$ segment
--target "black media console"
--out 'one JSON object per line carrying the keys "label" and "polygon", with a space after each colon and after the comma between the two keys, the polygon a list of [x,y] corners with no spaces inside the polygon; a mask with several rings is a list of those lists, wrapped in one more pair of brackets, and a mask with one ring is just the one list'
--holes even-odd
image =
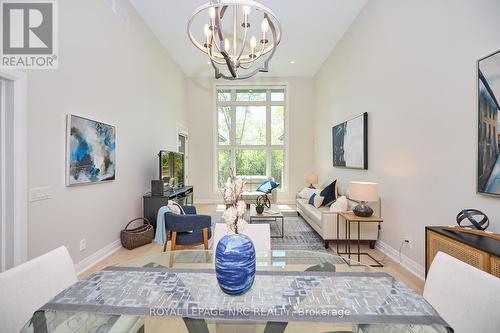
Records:
{"label": "black media console", "polygon": [[156,230],[157,215],[159,208],[166,205],[169,200],[175,201],[181,205],[193,205],[193,186],[186,186],[166,191],[164,191],[164,194],[160,196],[154,196],[149,193],[143,196],[143,214],[145,218],[149,220]]}

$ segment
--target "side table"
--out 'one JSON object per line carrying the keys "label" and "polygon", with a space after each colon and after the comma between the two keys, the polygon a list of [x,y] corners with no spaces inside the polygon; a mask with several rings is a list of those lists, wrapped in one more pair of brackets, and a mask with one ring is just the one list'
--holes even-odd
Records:
{"label": "side table", "polygon": [[[377,223],[379,224],[383,222],[382,218],[376,216],[366,217],[360,217],[351,212],[337,213],[337,253],[339,256],[344,255],[348,255],[348,258],[351,259],[351,255],[357,255],[358,263],[362,255],[368,256],[372,260],[377,264],[369,266],[376,267],[384,267],[382,263],[377,260],[370,254],[366,252],[361,252],[360,247],[360,223]],[[343,217],[345,221],[345,238],[346,242],[345,247],[345,252],[339,252],[339,217]],[[351,248],[350,244],[351,240],[351,233],[350,229],[351,223],[357,223],[357,239],[353,239],[357,241],[357,252],[351,252]]]}

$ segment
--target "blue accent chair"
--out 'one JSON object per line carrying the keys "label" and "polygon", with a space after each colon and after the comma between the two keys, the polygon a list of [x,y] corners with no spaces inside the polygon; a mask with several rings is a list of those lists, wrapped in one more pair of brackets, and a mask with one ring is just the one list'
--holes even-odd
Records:
{"label": "blue accent chair", "polygon": [[[204,245],[205,250],[208,250],[208,241],[211,237],[211,217],[206,215],[197,215],[196,206],[181,206],[186,214],[185,215],[181,215],[169,212],[165,213],[165,223],[167,232],[171,234],[171,251],[187,249],[200,245]],[[166,250],[166,242],[164,248],[164,253]]]}

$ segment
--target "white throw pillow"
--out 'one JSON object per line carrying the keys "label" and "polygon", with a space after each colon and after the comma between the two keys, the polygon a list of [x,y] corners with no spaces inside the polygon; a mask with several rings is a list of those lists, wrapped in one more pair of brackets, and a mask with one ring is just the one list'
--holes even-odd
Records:
{"label": "white throw pillow", "polygon": [[342,196],[338,198],[337,199],[330,207],[330,211],[333,212],[339,213],[340,212],[344,212],[348,211],[348,201],[346,197],[344,196]]}
{"label": "white throw pillow", "polygon": [[299,197],[307,200],[308,201],[313,194],[317,192],[317,189],[309,188],[310,187],[306,187],[300,191],[298,195]]}
{"label": "white throw pillow", "polygon": [[184,215],[185,213],[182,207],[177,203],[171,200],[169,200],[167,204],[167,206],[170,210],[172,213],[176,214],[180,214]]}
{"label": "white throw pillow", "polygon": [[322,204],[324,200],[324,197],[322,196],[316,195],[314,198],[314,207],[319,208]]}

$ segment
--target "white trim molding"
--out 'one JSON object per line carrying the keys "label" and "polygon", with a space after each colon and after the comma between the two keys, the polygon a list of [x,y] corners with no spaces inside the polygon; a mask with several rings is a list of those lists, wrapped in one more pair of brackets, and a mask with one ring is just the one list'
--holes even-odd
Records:
{"label": "white trim molding", "polygon": [[[401,261],[400,265],[407,270],[412,274],[418,278],[423,281],[425,280],[425,268],[421,265],[408,257],[402,254],[401,257]],[[376,244],[376,248],[397,263],[399,263],[399,252],[387,244],[379,240],[377,240]]]}
{"label": "white trim molding", "polygon": [[188,137],[189,135],[189,131],[188,127],[180,123],[177,123],[177,134],[180,135]]}
{"label": "white trim molding", "polygon": [[122,240],[118,239],[104,247],[88,257],[75,264],[75,269],[78,275],[79,275],[92,267],[101,261],[108,257],[122,248],[121,241]]}
{"label": "white trim molding", "polygon": [[188,127],[182,124],[178,123],[177,124],[177,139],[176,137],[177,145],[177,152],[179,149],[179,136],[180,136],[184,137],[185,141],[184,162],[184,184],[189,184],[189,179],[190,175],[189,170],[189,164],[190,160],[189,151],[189,131]]}
{"label": "white trim molding", "polygon": [[6,156],[6,150],[2,150],[0,160],[7,162],[6,158],[12,159],[9,167],[11,170],[10,174],[5,176],[12,177],[12,188],[5,193],[12,198],[9,203],[11,207],[13,218],[11,222],[13,225],[13,238],[12,261],[14,266],[18,265],[28,260],[28,139],[27,135],[28,131],[27,104],[27,77],[26,72],[6,70],[0,70],[0,78],[7,82],[10,95],[9,105],[5,109],[13,114],[8,115],[11,120],[13,128],[9,139],[12,143],[10,147],[6,147],[11,152],[10,156]]}
{"label": "white trim molding", "polygon": [[[204,198],[196,199],[195,197],[194,203],[195,207],[197,204],[202,205],[207,205],[211,204],[216,205],[214,204],[220,205],[218,204],[223,205],[224,203],[222,199],[223,198],[217,199],[208,199]],[[288,205],[292,205],[296,203],[295,199],[278,199],[277,205],[281,205],[279,204]]]}
{"label": "white trim molding", "polygon": [[197,204],[203,205],[207,204],[224,204],[222,198],[220,199],[196,199],[195,197],[194,203],[195,207]]}

